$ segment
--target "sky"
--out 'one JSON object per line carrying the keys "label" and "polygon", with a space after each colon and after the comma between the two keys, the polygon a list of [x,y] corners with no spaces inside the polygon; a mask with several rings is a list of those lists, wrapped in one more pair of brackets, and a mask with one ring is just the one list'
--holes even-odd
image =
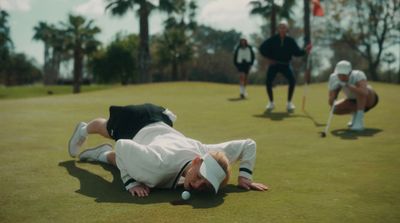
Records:
{"label": "sky", "polygon": [[[33,29],[39,22],[44,21],[50,24],[57,24],[60,22],[66,22],[68,14],[82,15],[89,19],[93,19],[95,25],[101,28],[102,32],[97,37],[102,43],[106,44],[112,41],[116,33],[120,32],[131,33],[138,33],[138,21],[133,12],[127,14],[122,17],[112,17],[109,12],[105,12],[105,6],[106,4],[104,0],[0,0],[0,8],[9,12],[9,25],[11,29],[11,37],[13,41],[16,52],[22,52],[35,59],[39,64],[43,63],[44,46],[42,42],[32,40],[34,33]],[[201,24],[207,25],[217,29],[227,31],[233,29],[245,35],[258,32],[262,22],[260,18],[253,16],[249,16],[249,8],[248,4],[251,0],[197,0],[199,7],[197,14],[197,21]],[[150,18],[150,34],[158,33],[162,31],[162,22],[166,16],[159,13],[153,13]]]}

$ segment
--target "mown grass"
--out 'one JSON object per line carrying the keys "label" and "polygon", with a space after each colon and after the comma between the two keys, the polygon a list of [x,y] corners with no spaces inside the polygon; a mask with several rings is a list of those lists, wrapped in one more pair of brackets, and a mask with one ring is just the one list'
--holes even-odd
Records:
{"label": "mown grass", "polygon": [[[48,97],[0,100],[0,119],[2,130],[0,137],[0,222],[275,222],[279,223],[308,222],[385,222],[400,222],[400,138],[400,120],[397,116],[400,112],[400,86],[376,83],[372,83],[381,98],[380,104],[366,115],[366,131],[362,133],[349,132],[346,127],[349,116],[335,116],[332,122],[331,130],[326,138],[320,138],[318,132],[323,130],[328,114],[326,84],[309,85],[305,114],[300,108],[303,88],[298,86],[294,101],[298,108],[294,114],[287,114],[285,110],[286,86],[275,88],[277,109],[271,114],[263,114],[266,102],[265,89],[261,86],[250,86],[248,100],[238,100],[238,86],[204,83],[179,82],[175,83],[149,84],[115,88],[72,95],[55,95]],[[236,188],[237,166],[233,167],[233,176],[228,187],[222,190],[217,196],[194,194],[188,205],[173,206],[170,202],[179,198],[181,191],[153,190],[149,198],[141,199],[132,197],[122,189],[118,171],[105,165],[78,162],[68,156],[67,143],[76,123],[98,117],[108,117],[108,105],[138,104],[148,102],[162,105],[174,111],[179,117],[175,127],[186,135],[206,143],[213,143],[240,138],[252,138],[258,143],[257,158],[254,180],[268,184],[270,188],[269,192],[244,191]],[[106,142],[102,137],[91,136],[85,146],[89,147]]]}
{"label": "mown grass", "polygon": [[[33,84],[35,85],[21,86],[11,86],[13,87],[0,86],[0,99],[10,99],[27,98],[38,97],[58,95],[68,94],[72,94],[72,86],[68,85],[56,85],[44,86],[40,84]],[[116,86],[110,85],[82,85],[81,90],[82,93],[93,91],[101,90],[111,88]]]}

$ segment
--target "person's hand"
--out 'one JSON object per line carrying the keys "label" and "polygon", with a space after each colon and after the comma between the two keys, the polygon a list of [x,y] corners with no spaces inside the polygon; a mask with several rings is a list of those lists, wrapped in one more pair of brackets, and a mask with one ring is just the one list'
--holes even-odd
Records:
{"label": "person's hand", "polygon": [[261,183],[251,182],[253,181],[249,179],[241,176],[239,176],[238,179],[238,186],[247,190],[251,190],[264,191],[268,190],[268,186],[265,185]]}
{"label": "person's hand", "polygon": [[310,42],[305,48],[305,49],[307,53],[308,54],[309,54],[312,48],[312,44]]}
{"label": "person's hand", "polygon": [[348,83],[343,81],[339,81],[339,84],[342,88],[348,85]]}
{"label": "person's hand", "polygon": [[139,184],[141,185],[138,185],[134,187],[133,187],[128,190],[132,196],[145,197],[147,197],[148,196],[150,192],[150,188],[147,186],[143,184]]}

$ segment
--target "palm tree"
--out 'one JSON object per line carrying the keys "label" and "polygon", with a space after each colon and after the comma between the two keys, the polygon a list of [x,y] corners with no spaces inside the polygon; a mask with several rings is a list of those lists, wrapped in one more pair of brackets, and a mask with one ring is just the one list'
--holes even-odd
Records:
{"label": "palm tree", "polygon": [[12,45],[12,41],[10,37],[10,29],[8,25],[8,18],[9,14],[5,11],[4,10],[0,10],[0,47],[3,48],[8,48],[9,45]]}
{"label": "palm tree", "polygon": [[73,79],[73,93],[79,93],[83,75],[83,66],[84,56],[92,53],[96,50],[98,45],[100,45],[100,42],[96,40],[94,36],[101,31],[98,27],[93,25],[93,20],[86,21],[85,17],[79,16],[69,15],[69,24],[63,24],[66,28],[67,44],[68,48],[73,51],[74,64]]}
{"label": "palm tree", "polygon": [[[157,7],[149,1],[145,0],[106,0],[108,4],[105,9],[110,9],[113,15],[121,16],[126,14],[129,10],[133,10],[136,5],[140,8],[136,11],[139,18],[139,33],[140,39],[138,55],[139,79],[140,82],[151,82],[152,78],[149,71],[149,67],[151,62],[151,58],[149,48],[149,16],[153,10]],[[160,0],[160,4],[161,3],[168,0]]]}
{"label": "palm tree", "polygon": [[10,28],[8,24],[8,18],[9,14],[5,11],[4,10],[0,10],[0,74],[1,76],[1,71],[5,69],[7,61],[8,61],[10,54],[10,49],[13,45],[12,41],[10,37]]}
{"label": "palm tree", "polygon": [[33,40],[39,41],[43,41],[44,45],[44,64],[43,68],[44,80],[44,84],[46,85],[51,84],[55,84],[51,80],[55,79],[50,77],[50,72],[49,74],[50,66],[50,59],[51,61],[50,54],[51,45],[50,43],[53,37],[55,28],[51,25],[46,24],[48,23],[43,22],[39,22],[39,24],[38,25],[34,27],[34,33]]}
{"label": "palm tree", "polygon": [[191,36],[196,27],[196,23],[194,20],[196,15],[197,5],[194,1],[186,2],[186,0],[173,0],[169,2],[169,4],[161,5],[161,9],[167,12],[168,16],[164,22],[165,30],[163,36],[163,38],[158,41],[158,52],[160,60],[164,63],[171,64],[171,76],[174,81],[181,79],[188,79],[184,69],[185,62],[190,61],[192,57],[193,53],[191,40]]}
{"label": "palm tree", "polygon": [[277,20],[277,16],[284,18],[290,19],[292,13],[291,9],[295,4],[295,0],[285,0],[283,4],[281,5],[275,4],[277,3],[273,0],[256,0],[249,3],[252,8],[250,11],[250,15],[257,15],[267,20],[270,19],[270,34],[271,36],[275,34],[276,32]]}

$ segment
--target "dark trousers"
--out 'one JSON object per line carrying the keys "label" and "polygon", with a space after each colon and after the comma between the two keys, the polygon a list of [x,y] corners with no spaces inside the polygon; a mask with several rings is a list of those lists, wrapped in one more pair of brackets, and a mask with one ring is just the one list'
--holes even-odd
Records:
{"label": "dark trousers", "polygon": [[291,66],[286,64],[274,64],[269,66],[267,73],[266,82],[266,88],[269,99],[271,102],[274,101],[272,88],[273,86],[273,82],[275,79],[278,72],[283,74],[286,79],[287,79],[289,84],[288,91],[288,101],[291,101],[295,88],[296,80],[295,80],[293,72]]}

